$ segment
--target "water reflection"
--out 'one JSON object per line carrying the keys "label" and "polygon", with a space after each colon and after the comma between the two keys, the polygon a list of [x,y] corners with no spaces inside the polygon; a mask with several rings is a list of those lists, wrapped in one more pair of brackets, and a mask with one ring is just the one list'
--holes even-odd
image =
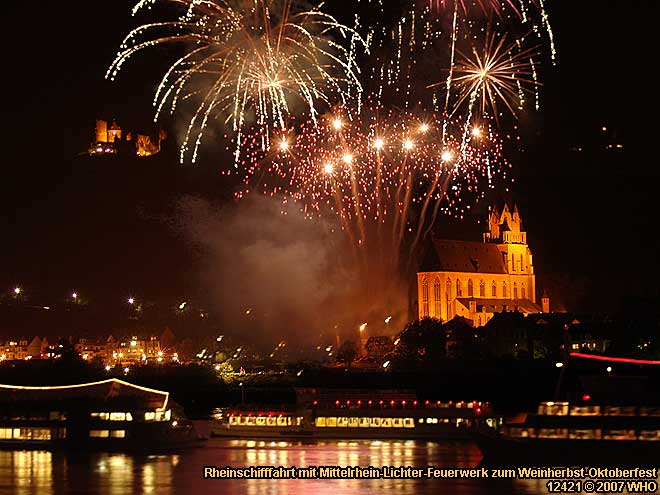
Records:
{"label": "water reflection", "polygon": [[73,492],[106,495],[179,495],[198,492],[229,493],[246,493],[252,495],[267,495],[281,493],[312,493],[316,495],[337,495],[353,493],[378,494],[392,490],[401,495],[443,492],[464,495],[511,493],[521,495],[535,495],[546,492],[543,482],[447,479],[443,480],[369,479],[351,480],[203,480],[202,468],[207,465],[244,467],[249,466],[352,466],[469,467],[477,466],[482,457],[476,446],[468,443],[444,443],[401,441],[333,441],[313,443],[230,440],[212,439],[206,447],[175,455],[141,456],[105,453],[68,455],[45,452],[0,452],[0,492],[7,488],[16,494],[50,495]]}

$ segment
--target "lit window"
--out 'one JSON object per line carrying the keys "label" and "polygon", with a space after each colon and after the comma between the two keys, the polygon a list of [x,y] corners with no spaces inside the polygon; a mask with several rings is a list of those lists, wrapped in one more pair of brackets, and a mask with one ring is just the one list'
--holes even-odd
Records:
{"label": "lit window", "polygon": [[280,426],[285,426],[287,425],[287,421],[285,420],[288,418],[282,417],[278,417],[277,420],[277,425]]}
{"label": "lit window", "polygon": [[326,426],[331,427],[336,427],[337,425],[337,418],[335,417],[330,417],[326,419]]}
{"label": "lit window", "polygon": [[109,436],[109,430],[90,430],[89,435],[90,438],[108,438]]}
{"label": "lit window", "polygon": [[246,425],[249,426],[255,426],[256,424],[256,418],[252,416],[246,418]]}
{"label": "lit window", "polygon": [[351,417],[353,418],[349,418],[348,425],[350,427],[358,427],[359,423],[359,419],[357,418]]}
{"label": "lit window", "polygon": [[469,279],[468,282],[468,297],[474,297],[474,288],[472,279]]}
{"label": "lit window", "polygon": [[434,282],[433,288],[434,292],[434,316],[438,318],[441,316],[441,286],[440,281],[437,277]]}
{"label": "lit window", "polygon": [[268,417],[266,423],[267,426],[275,426],[277,422],[275,417]]}
{"label": "lit window", "polygon": [[495,281],[492,281],[491,292],[491,297],[495,298],[496,296],[497,298],[497,285]]}
{"label": "lit window", "polygon": [[359,427],[370,427],[370,419],[365,417],[361,417],[360,419],[359,417]]}
{"label": "lit window", "polygon": [[481,298],[485,298],[486,296],[486,290],[485,283],[482,279],[480,282],[479,293],[479,297]]}
{"label": "lit window", "polygon": [[506,281],[504,281],[502,287],[502,294],[503,298],[507,298],[508,296],[507,286]]}
{"label": "lit window", "polygon": [[460,280],[457,279],[456,282],[456,297],[458,298],[462,297],[462,289]]}
{"label": "lit window", "polygon": [[403,423],[404,427],[407,428],[414,428],[415,426],[414,419],[412,418],[404,418]]}
{"label": "lit window", "polygon": [[403,425],[403,419],[401,418],[393,418],[392,421],[392,427],[399,428],[401,428]]}
{"label": "lit window", "polygon": [[151,421],[155,420],[156,415],[155,412],[145,412],[145,421]]}
{"label": "lit window", "polygon": [[126,414],[122,412],[111,412],[109,416],[110,421],[125,421],[126,419]]}
{"label": "lit window", "polygon": [[337,419],[337,426],[340,427],[347,427],[348,425],[348,418],[346,417],[341,417]]}
{"label": "lit window", "polygon": [[370,422],[370,426],[373,427],[380,427],[381,425],[381,418],[371,418]]}
{"label": "lit window", "polygon": [[514,282],[513,287],[513,297],[514,299],[518,299],[518,289],[517,284],[518,283]]}
{"label": "lit window", "polygon": [[422,317],[426,317],[429,316],[429,286],[428,281],[424,278],[422,282]]}
{"label": "lit window", "polygon": [[126,434],[125,430],[114,430],[112,431],[111,432],[111,437],[116,438],[125,438]]}
{"label": "lit window", "polygon": [[315,425],[318,427],[325,427],[326,425],[326,418],[324,417],[317,417],[315,421]]}
{"label": "lit window", "polygon": [[257,417],[256,420],[256,426],[266,426],[266,418],[264,417]]}

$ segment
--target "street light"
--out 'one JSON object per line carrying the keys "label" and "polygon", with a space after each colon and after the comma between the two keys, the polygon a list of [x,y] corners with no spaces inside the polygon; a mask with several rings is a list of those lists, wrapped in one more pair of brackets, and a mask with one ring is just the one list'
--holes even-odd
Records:
{"label": "street light", "polygon": [[239,386],[241,390],[241,404],[244,405],[244,387],[243,382],[239,382]]}

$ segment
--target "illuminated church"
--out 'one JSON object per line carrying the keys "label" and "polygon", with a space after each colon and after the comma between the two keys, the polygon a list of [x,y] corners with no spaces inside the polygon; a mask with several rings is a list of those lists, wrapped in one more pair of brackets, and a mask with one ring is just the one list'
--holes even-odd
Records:
{"label": "illuminated church", "polygon": [[474,326],[483,326],[497,313],[516,310],[524,314],[549,312],[549,298],[543,297],[542,307],[536,304],[536,287],[532,253],[527,244],[527,239],[517,207],[511,212],[506,205],[500,213],[495,207],[489,216],[489,231],[484,233],[483,242],[432,239],[431,253],[417,275],[419,319],[428,316],[447,321],[457,316],[465,317],[473,322]]}

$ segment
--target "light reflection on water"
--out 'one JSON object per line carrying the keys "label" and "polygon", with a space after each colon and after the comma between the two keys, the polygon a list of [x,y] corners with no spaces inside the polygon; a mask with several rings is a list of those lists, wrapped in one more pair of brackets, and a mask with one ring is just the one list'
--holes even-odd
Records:
{"label": "light reflection on water", "polygon": [[282,493],[311,493],[315,495],[337,495],[353,493],[377,494],[395,490],[398,495],[433,493],[449,493],[461,495],[500,494],[536,495],[546,492],[544,481],[485,480],[473,479],[415,480],[388,479],[338,480],[203,480],[202,475],[203,466],[222,466],[352,466],[477,467],[482,457],[474,444],[455,442],[442,443],[405,441],[329,441],[310,444],[282,442],[212,439],[205,447],[173,455],[145,456],[103,453],[68,455],[38,451],[0,451],[0,493],[50,495],[65,493],[111,495],[175,495],[193,493],[245,493],[249,495],[268,495]]}

